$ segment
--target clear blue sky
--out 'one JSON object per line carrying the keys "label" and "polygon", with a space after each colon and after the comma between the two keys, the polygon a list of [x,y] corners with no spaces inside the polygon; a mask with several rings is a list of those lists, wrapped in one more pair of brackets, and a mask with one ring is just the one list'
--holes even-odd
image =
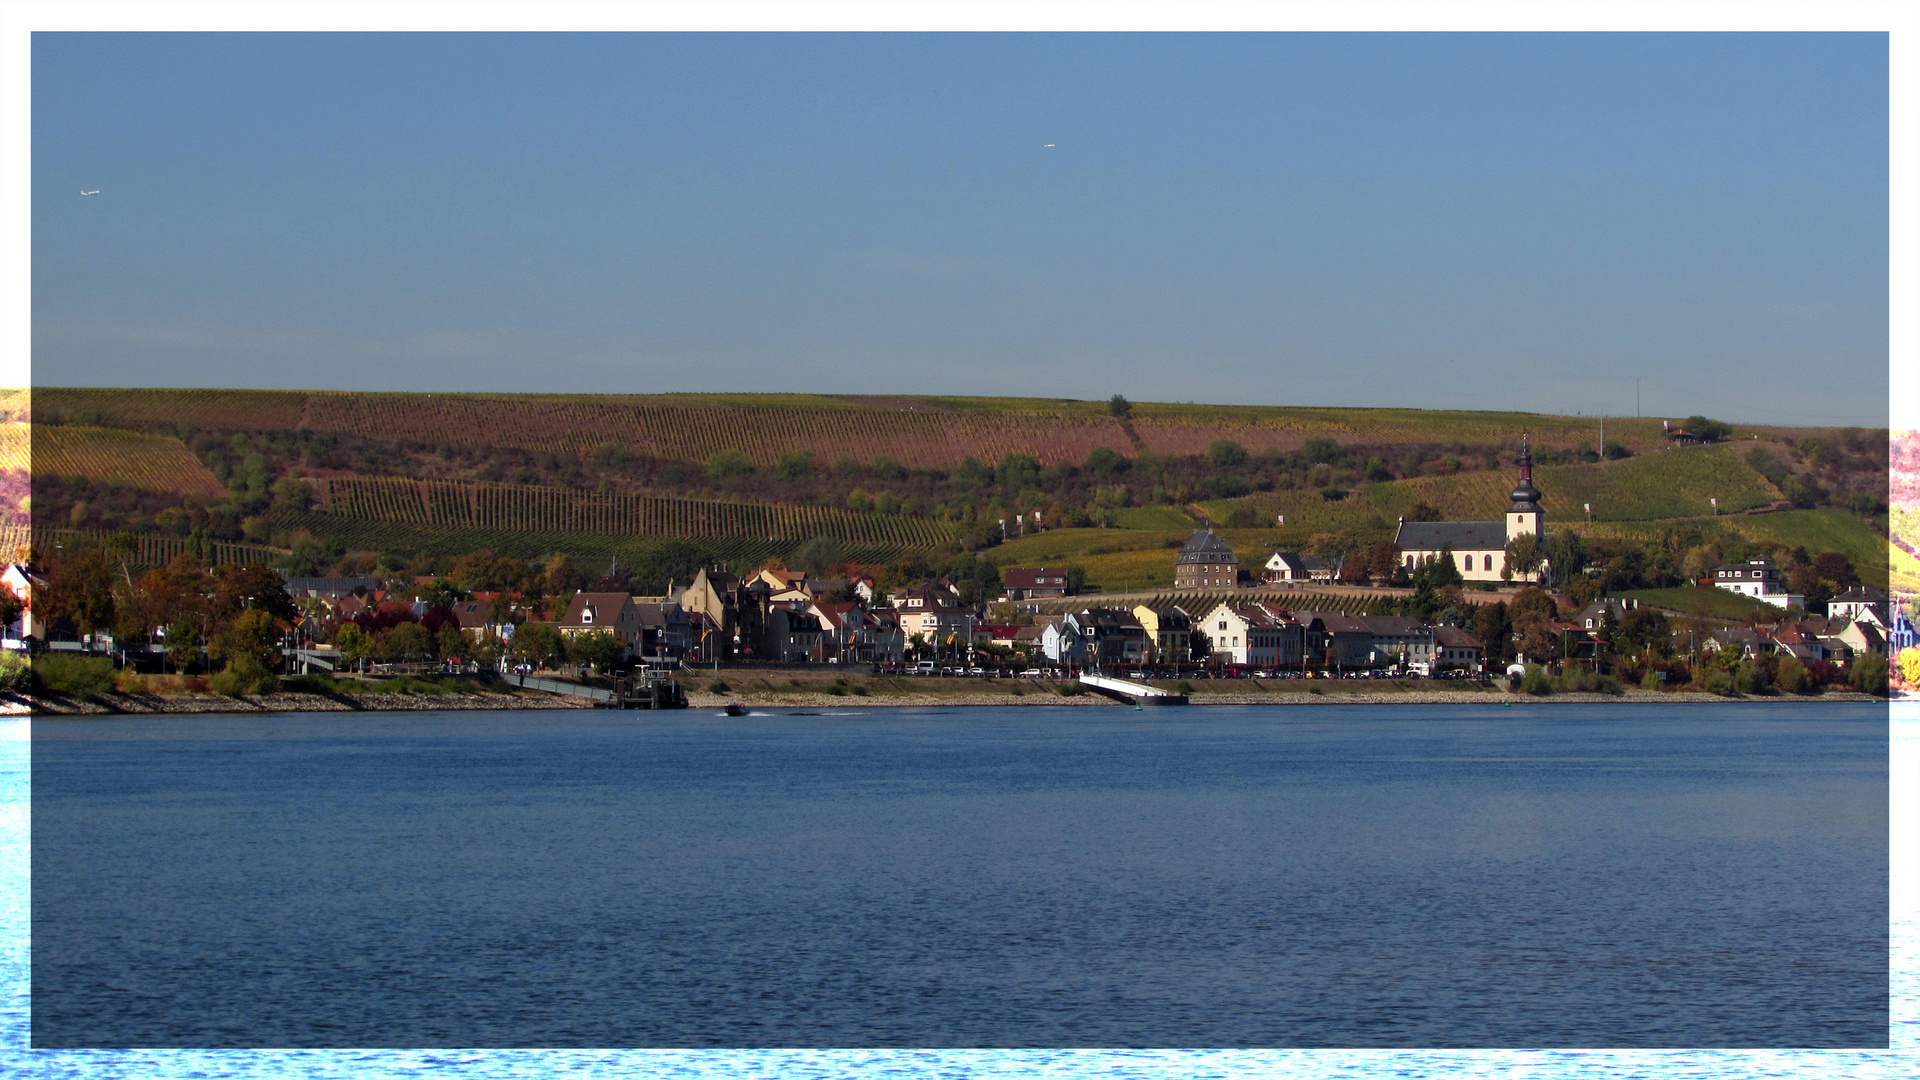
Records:
{"label": "clear blue sky", "polygon": [[1288,404],[1423,406],[1629,413],[1642,375],[1647,415],[1705,414],[1752,422],[1885,424],[1888,404],[1888,55],[1885,35],[35,35],[33,46],[33,381],[43,385],[311,387],[340,389],[962,393]]}

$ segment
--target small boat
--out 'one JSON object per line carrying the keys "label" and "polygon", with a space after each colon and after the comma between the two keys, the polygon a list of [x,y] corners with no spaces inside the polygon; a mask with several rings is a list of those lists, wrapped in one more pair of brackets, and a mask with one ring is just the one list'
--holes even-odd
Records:
{"label": "small boat", "polygon": [[737,702],[729,702],[724,705],[723,711],[726,716],[737,717],[746,715],[747,710],[744,706]]}

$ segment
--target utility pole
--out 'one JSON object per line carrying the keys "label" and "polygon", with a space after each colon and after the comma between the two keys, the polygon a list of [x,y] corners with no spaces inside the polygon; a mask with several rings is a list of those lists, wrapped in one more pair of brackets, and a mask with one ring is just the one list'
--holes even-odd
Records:
{"label": "utility pole", "polygon": [[1636,375],[1635,380],[1636,406],[1636,418],[1641,418],[1642,414],[1641,407],[1641,377]]}

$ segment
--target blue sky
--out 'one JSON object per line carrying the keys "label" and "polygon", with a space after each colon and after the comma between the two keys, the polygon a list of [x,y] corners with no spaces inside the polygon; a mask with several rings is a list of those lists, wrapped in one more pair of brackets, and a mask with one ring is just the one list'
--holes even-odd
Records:
{"label": "blue sky", "polygon": [[1287,404],[1425,406],[1631,413],[1639,375],[1647,414],[1787,423],[1886,423],[1888,404],[1888,61],[1885,35],[481,35],[35,35],[33,45],[33,380],[39,384],[643,392],[703,390],[1001,394]]}

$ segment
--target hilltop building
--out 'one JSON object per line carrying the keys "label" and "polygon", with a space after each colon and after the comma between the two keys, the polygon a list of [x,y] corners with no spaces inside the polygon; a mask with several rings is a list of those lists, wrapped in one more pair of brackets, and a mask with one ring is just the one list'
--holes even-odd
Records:
{"label": "hilltop building", "polygon": [[1783,588],[1772,560],[1764,557],[1744,563],[1722,565],[1714,569],[1712,579],[1714,586],[1754,598],[1781,608],[1805,607],[1805,595],[1791,593]]}
{"label": "hilltop building", "polygon": [[1545,536],[1542,494],[1533,484],[1530,450],[1525,441],[1518,462],[1519,480],[1510,494],[1511,505],[1502,521],[1426,522],[1401,521],[1395,540],[1409,572],[1419,565],[1433,560],[1449,549],[1463,579],[1470,581],[1502,581],[1513,576],[1505,573],[1507,544],[1523,535]]}
{"label": "hilltop building", "polygon": [[1239,562],[1231,547],[1209,528],[1195,532],[1180,550],[1176,558],[1174,586],[1176,590],[1234,588],[1238,585]]}

